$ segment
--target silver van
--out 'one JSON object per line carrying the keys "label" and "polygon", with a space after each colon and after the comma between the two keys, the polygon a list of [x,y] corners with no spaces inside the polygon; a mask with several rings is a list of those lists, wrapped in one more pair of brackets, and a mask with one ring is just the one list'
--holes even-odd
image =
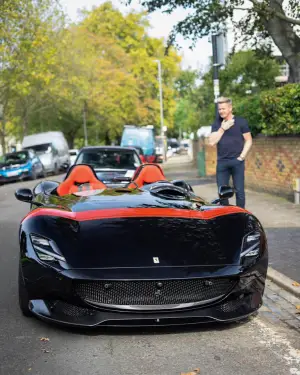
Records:
{"label": "silver van", "polygon": [[48,131],[50,132],[38,133],[30,135],[24,137],[22,144],[22,149],[31,149],[35,151],[39,157],[44,167],[45,173],[52,173],[56,174],[62,170],[66,170],[70,166],[70,162],[69,149],[67,142],[62,132],[56,131]]}

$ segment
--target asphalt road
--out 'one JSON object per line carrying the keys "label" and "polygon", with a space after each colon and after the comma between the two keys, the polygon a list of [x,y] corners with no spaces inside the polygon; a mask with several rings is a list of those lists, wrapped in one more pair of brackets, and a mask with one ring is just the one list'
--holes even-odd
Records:
{"label": "asphalt road", "polygon": [[[246,324],[217,325],[194,327],[187,329],[172,328],[166,329],[128,330],[99,330],[92,332],[64,329],[49,325],[34,318],[26,318],[21,315],[17,301],[18,227],[21,219],[28,211],[28,206],[14,199],[14,190],[21,186],[34,186],[34,181],[0,186],[0,297],[0,375],[21,375],[25,374],[44,375],[62,374],[111,375],[179,375],[195,368],[201,368],[200,374],[215,375],[290,375],[300,375],[300,340],[297,332],[276,324],[272,325],[261,314]],[[40,341],[44,337],[50,341]]]}

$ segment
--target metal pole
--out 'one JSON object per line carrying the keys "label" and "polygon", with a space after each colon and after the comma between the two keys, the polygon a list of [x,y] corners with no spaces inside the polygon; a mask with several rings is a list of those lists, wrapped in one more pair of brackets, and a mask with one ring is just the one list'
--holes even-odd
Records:
{"label": "metal pole", "polygon": [[213,60],[213,78],[214,94],[215,108],[216,114],[216,119],[218,115],[218,108],[217,101],[220,94],[219,89],[219,66],[218,59],[217,40],[217,34],[212,34],[212,40]]}
{"label": "metal pole", "polygon": [[166,157],[165,153],[164,136],[164,128],[163,130],[164,124],[163,107],[163,103],[162,84],[162,75],[161,66],[161,62],[160,60],[156,60],[158,64],[158,78],[159,84],[160,102],[160,109],[161,127],[161,134],[163,145],[163,156],[164,162]]}
{"label": "metal pole", "polygon": [[86,101],[84,101],[83,114],[83,122],[84,132],[85,142],[85,146],[88,146],[87,128],[86,123],[86,116],[87,108]]}

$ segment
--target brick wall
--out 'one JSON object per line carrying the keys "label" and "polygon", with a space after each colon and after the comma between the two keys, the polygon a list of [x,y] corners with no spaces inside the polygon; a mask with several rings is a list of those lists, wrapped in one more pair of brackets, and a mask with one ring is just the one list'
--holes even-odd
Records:
{"label": "brick wall", "polygon": [[[259,136],[254,138],[251,150],[246,160],[245,168],[246,187],[261,191],[273,193],[290,198],[293,198],[293,193],[292,184],[295,177],[300,177],[300,135],[292,137],[284,136],[273,137]],[[206,170],[206,174],[211,176],[216,174],[216,148],[209,147],[206,142],[205,148]]]}

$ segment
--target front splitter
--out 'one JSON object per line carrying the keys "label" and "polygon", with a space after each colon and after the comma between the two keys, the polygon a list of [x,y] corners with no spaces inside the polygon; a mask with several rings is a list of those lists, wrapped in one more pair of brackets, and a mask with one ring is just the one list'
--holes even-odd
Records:
{"label": "front splitter", "polygon": [[205,308],[173,312],[131,313],[127,313],[115,311],[99,310],[71,305],[64,302],[59,302],[59,308],[55,307],[53,308],[49,302],[42,300],[31,300],[29,305],[32,313],[40,319],[58,324],[67,326],[92,328],[104,326],[109,327],[136,327],[179,326],[217,322],[222,323],[236,321],[242,319],[256,312],[261,305],[252,307],[252,296],[248,296],[236,304],[232,310],[228,309],[228,302]]}

